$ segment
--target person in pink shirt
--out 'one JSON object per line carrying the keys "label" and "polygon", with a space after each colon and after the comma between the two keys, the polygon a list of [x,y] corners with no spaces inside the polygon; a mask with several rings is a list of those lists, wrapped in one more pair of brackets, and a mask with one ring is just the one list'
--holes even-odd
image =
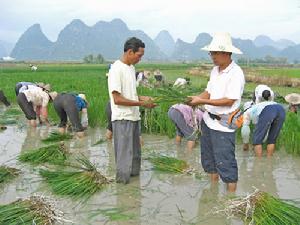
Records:
{"label": "person in pink shirt", "polygon": [[168,114],[169,118],[173,121],[176,127],[176,144],[180,144],[181,142],[182,137],[183,137],[188,140],[187,141],[187,148],[190,150],[194,148],[196,139],[198,138],[199,125],[202,119],[203,112],[200,109],[196,108],[195,109],[188,105],[182,104],[177,104],[175,105],[174,105],[169,109]]}

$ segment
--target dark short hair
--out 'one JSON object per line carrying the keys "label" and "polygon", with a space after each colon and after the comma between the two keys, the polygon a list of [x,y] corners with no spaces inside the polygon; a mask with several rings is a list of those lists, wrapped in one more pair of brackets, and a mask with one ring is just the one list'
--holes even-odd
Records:
{"label": "dark short hair", "polygon": [[262,96],[264,100],[268,101],[271,95],[271,92],[269,90],[265,90],[262,92]]}
{"label": "dark short hair", "polygon": [[124,52],[126,52],[130,49],[132,49],[134,53],[137,52],[138,52],[139,48],[145,48],[145,44],[139,39],[135,37],[132,37],[128,39],[127,40],[124,45]]}

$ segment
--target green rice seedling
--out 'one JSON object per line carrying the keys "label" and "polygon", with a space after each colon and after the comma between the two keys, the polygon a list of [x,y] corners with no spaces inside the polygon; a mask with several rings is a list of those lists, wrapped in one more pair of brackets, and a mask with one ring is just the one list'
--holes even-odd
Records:
{"label": "green rice seedling", "polygon": [[278,145],[286,150],[287,153],[296,155],[300,155],[300,118],[299,114],[291,113],[293,112],[287,112],[285,120],[279,136]]}
{"label": "green rice seedling", "polygon": [[4,166],[0,166],[0,184],[7,182],[13,179],[18,176],[21,172],[20,170],[15,168]]}
{"label": "green rice seedling", "polygon": [[37,149],[24,152],[21,153],[18,158],[20,162],[27,162],[36,165],[36,164],[47,163],[59,165],[64,164],[64,163],[67,158],[69,154],[63,142],[59,144],[55,144],[44,147]]}
{"label": "green rice seedling", "polygon": [[96,166],[91,163],[87,158],[82,156],[83,157],[77,158],[77,163],[80,165],[68,165],[76,169],[73,171],[64,171],[60,169],[52,171],[44,169],[40,169],[40,174],[48,184],[53,192],[58,195],[63,196],[68,196],[76,200],[81,199],[88,200],[92,195],[101,190],[108,184],[112,181],[104,176],[97,170]]}
{"label": "green rice seedling", "polygon": [[147,158],[153,165],[154,170],[158,171],[174,173],[182,174],[186,174],[193,175],[197,178],[201,178],[201,174],[193,168],[186,162],[183,160],[177,159],[177,158],[153,154],[155,155],[152,155]]}
{"label": "green rice seedling", "polygon": [[256,189],[253,193],[243,198],[237,198],[228,200],[225,204],[225,209],[220,210],[216,210],[215,213],[224,213],[229,217],[234,215],[242,217],[246,224],[265,225],[295,225],[300,224],[300,208],[287,202],[280,199],[274,197],[268,193],[257,190]]}
{"label": "green rice seedling", "polygon": [[16,201],[9,204],[4,205],[0,205],[0,224],[7,225],[34,225],[32,224],[39,225],[52,225],[57,222],[61,223],[66,222],[72,222],[67,220],[63,219],[63,213],[57,210],[53,201],[45,197],[35,195],[27,199],[22,200],[20,199]]}
{"label": "green rice seedling", "polygon": [[125,212],[129,209],[123,208],[109,208],[105,209],[101,209],[93,211],[89,216],[90,219],[99,215],[100,214],[101,214],[106,217],[109,218],[110,221],[126,221],[131,220],[136,218],[136,215],[133,213],[127,213]]}
{"label": "green rice seedling", "polygon": [[95,143],[91,146],[95,146],[103,143],[107,141],[105,139],[101,139],[99,140]]}
{"label": "green rice seedling", "polygon": [[184,103],[188,102],[188,100],[187,96],[195,95],[199,94],[200,90],[196,89],[189,87],[191,88],[169,87],[164,87],[166,88],[162,88],[156,89],[156,93],[154,93],[151,95],[154,99],[153,101],[158,104],[165,103],[171,104]]}
{"label": "green rice seedling", "polygon": [[49,136],[47,138],[43,139],[42,138],[42,142],[46,143],[53,142],[63,141],[65,140],[72,139],[73,136],[70,134],[66,133],[62,134],[58,132],[51,132]]}

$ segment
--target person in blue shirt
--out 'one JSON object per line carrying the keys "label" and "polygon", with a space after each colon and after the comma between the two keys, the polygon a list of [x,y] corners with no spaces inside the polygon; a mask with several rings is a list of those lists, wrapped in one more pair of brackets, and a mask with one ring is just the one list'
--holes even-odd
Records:
{"label": "person in blue shirt", "polygon": [[[72,125],[72,129],[76,132],[78,137],[83,137],[84,135],[84,130],[87,128],[88,124],[88,115],[87,111],[88,105],[85,94],[80,94],[76,95],[76,94],[61,93],[55,98],[53,102],[54,106],[56,112],[60,118],[59,131],[61,133],[65,133],[66,131],[68,117]],[[79,115],[79,114],[81,111],[81,121]]]}
{"label": "person in blue shirt", "polygon": [[[242,133],[249,135],[250,131],[249,125],[251,120],[255,125],[255,127],[253,135],[253,139],[252,143],[254,146],[255,153],[257,157],[262,157],[262,144],[265,138],[267,142],[267,156],[270,157],[273,155],[275,148],[275,144],[285,119],[285,111],[283,107],[279,104],[271,100],[272,96],[270,90],[264,90],[262,93],[262,101],[254,105],[248,110],[244,114],[244,121],[242,129]],[[243,139],[245,138],[243,135]]]}

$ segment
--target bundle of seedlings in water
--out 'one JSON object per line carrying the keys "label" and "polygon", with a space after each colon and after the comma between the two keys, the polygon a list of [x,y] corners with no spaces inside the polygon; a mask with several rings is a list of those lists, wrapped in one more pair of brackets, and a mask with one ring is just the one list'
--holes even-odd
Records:
{"label": "bundle of seedlings in water", "polygon": [[7,182],[13,179],[18,176],[21,172],[20,170],[15,168],[4,166],[0,166],[0,184]]}
{"label": "bundle of seedlings in water", "polygon": [[147,159],[153,164],[153,169],[157,171],[168,172],[173,173],[186,174],[195,176],[197,178],[201,178],[201,174],[189,165],[186,161],[178,159],[177,158],[154,154],[146,158]]}
{"label": "bundle of seedlings in water", "polygon": [[60,169],[54,171],[43,169],[40,170],[40,174],[48,184],[54,193],[61,196],[68,196],[74,199],[89,199],[92,195],[101,190],[108,184],[112,181],[107,178],[98,171],[95,165],[90,162],[86,157],[82,156],[77,159],[77,164],[75,165],[70,164],[69,166],[75,170],[69,171],[64,171]]}
{"label": "bundle of seedlings in water", "polygon": [[36,164],[47,163],[58,165],[64,164],[69,154],[70,154],[66,148],[66,147],[63,142],[62,143],[50,145],[45,147],[42,147],[38,149],[26,151],[21,153],[18,158],[20,162],[27,162],[32,164]]}
{"label": "bundle of seedlings in water", "polygon": [[42,142],[47,143],[51,142],[55,142],[67,140],[72,139],[73,136],[70,134],[66,133],[62,134],[58,132],[51,132],[49,136],[47,138],[43,139],[42,138]]}
{"label": "bundle of seedlings in water", "polygon": [[225,204],[225,209],[217,210],[213,213],[219,213],[227,215],[227,217],[238,216],[242,217],[247,224],[260,225],[296,225],[300,224],[300,208],[274,197],[268,193],[257,190],[256,189],[253,193],[243,198],[229,199]]}
{"label": "bundle of seedlings in water", "polygon": [[62,223],[71,223],[71,221],[65,220],[62,212],[56,209],[56,205],[54,201],[53,201],[48,198],[42,196],[34,195],[27,199],[19,200],[9,204],[5,205],[0,205],[0,224],[7,225],[50,225],[57,223],[55,222]]}

